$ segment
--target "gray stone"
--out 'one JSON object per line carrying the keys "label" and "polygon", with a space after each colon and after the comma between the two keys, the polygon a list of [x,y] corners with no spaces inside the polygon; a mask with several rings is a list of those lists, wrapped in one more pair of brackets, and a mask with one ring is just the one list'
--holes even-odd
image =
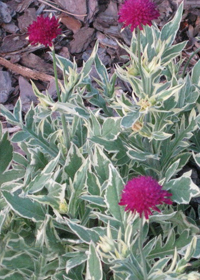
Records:
{"label": "gray stone", "polygon": [[13,89],[11,85],[11,78],[9,72],[5,71],[0,71],[0,103],[5,103],[8,99],[9,95],[13,92]]}
{"label": "gray stone", "polygon": [[12,13],[8,5],[0,1],[0,23],[10,23],[12,19],[11,13]]}

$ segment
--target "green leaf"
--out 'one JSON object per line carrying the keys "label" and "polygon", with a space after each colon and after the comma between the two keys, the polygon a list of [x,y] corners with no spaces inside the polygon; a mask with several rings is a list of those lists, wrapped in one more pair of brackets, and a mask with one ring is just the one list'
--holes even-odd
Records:
{"label": "green leaf", "polygon": [[83,73],[83,78],[85,78],[90,72],[92,68],[92,65],[96,56],[96,55],[98,48],[98,41],[97,41],[94,47],[90,57],[89,58],[83,66],[81,72],[82,75]]}
{"label": "green leaf", "polygon": [[76,223],[71,220],[67,219],[65,219],[65,221],[73,232],[84,242],[88,244],[92,241],[95,243],[99,241],[99,236],[93,229],[89,229],[89,228],[83,226]]}
{"label": "green leaf", "polygon": [[189,245],[188,247],[187,245],[187,249],[185,253],[184,258],[183,258],[178,262],[178,266],[184,266],[189,262],[193,255],[194,254],[197,243],[197,237],[195,236],[193,236],[192,240]]}
{"label": "green leaf", "polygon": [[[66,273],[68,274],[71,269],[74,268],[87,261],[88,256],[84,253],[80,252],[80,255],[72,258],[71,259],[67,261],[66,266]],[[66,279],[70,279],[72,278],[68,278]]]}
{"label": "green leaf", "polygon": [[177,160],[172,164],[170,166],[167,170],[164,176],[165,176],[165,181],[168,182],[177,172],[178,167],[179,165],[180,159]]}
{"label": "green leaf", "polygon": [[53,224],[52,218],[50,215],[46,215],[46,218],[40,227],[37,233],[37,235],[36,246],[41,247],[43,247],[45,242],[45,244],[52,252],[56,252],[60,254],[60,255],[64,253],[65,251],[65,249],[57,233]]}
{"label": "green leaf", "polygon": [[85,106],[85,108],[80,107],[69,102],[61,103],[62,102],[58,102],[54,104],[51,105],[55,106],[53,108],[54,111],[60,111],[64,113],[70,114],[74,116],[79,116],[79,117],[87,120],[88,119],[90,115],[87,110]]}
{"label": "green leaf", "polygon": [[22,118],[22,105],[21,98],[18,98],[18,99],[15,105],[13,112],[13,114],[18,122],[21,123],[23,123]]}
{"label": "green leaf", "polygon": [[135,148],[134,150],[129,148],[128,152],[127,153],[130,158],[134,160],[145,161],[148,159],[152,159],[159,160],[159,156],[156,154],[152,154],[148,152],[140,150]]}
{"label": "green leaf", "polygon": [[27,159],[21,154],[16,152],[14,152],[13,155],[13,161],[17,162],[16,163],[25,167],[27,167],[27,166],[29,163]]}
{"label": "green leaf", "polygon": [[29,148],[28,147],[28,151],[30,154],[30,165],[34,167],[35,170],[42,169],[44,169],[46,165],[47,165],[49,161],[49,157],[45,154],[42,151],[41,153],[41,149],[39,147],[31,148],[33,147]]}
{"label": "green leaf", "polygon": [[1,122],[0,123],[0,139],[2,139],[3,135],[3,126]]}
{"label": "green leaf", "polygon": [[178,252],[180,251],[191,242],[192,238],[192,236],[188,234],[188,230],[186,230],[183,232],[181,234],[178,238],[176,238],[175,233],[173,229],[172,228],[169,232],[167,240],[165,242],[162,240],[162,236],[160,234],[156,241],[155,246],[152,251],[151,251],[147,257],[148,259],[152,259],[161,258],[168,256],[173,256],[175,248],[176,248]]}
{"label": "green leaf", "polygon": [[[149,219],[150,223],[159,223],[164,226],[165,226],[167,221],[171,223],[173,228],[176,228],[176,232],[177,234],[181,234],[184,230],[189,230],[191,235],[194,235],[198,233],[199,232],[199,228],[198,227],[193,220],[192,220],[181,211],[174,211],[168,214],[163,213],[155,214],[149,217],[151,218]],[[166,235],[168,235],[168,231],[169,229],[167,226],[166,228]]]}
{"label": "green leaf", "polygon": [[[143,50],[146,49],[148,58],[148,61],[151,62],[153,58],[157,55],[155,47],[154,47],[156,42],[159,40],[160,34],[160,30],[159,32],[157,31],[155,25],[154,28],[153,28],[147,25],[145,25],[144,28],[145,32],[143,33],[142,31],[141,36],[141,42]],[[134,53],[136,53],[135,51]]]}
{"label": "green leaf", "polygon": [[0,177],[0,185],[2,185],[4,183],[15,181],[16,181],[24,177],[25,175],[25,171],[26,173],[25,169],[13,169],[9,170],[3,173]]}
{"label": "green leaf", "polygon": [[6,191],[2,191],[2,194],[5,199],[9,205],[18,215],[23,217],[26,218],[31,219],[34,221],[40,221],[44,220],[45,216],[45,211],[41,204],[34,202],[30,199],[26,197],[21,197],[16,193],[14,193],[12,194]]}
{"label": "green leaf", "polygon": [[121,198],[121,193],[123,189],[124,185],[124,183],[118,172],[116,170],[112,165],[109,165],[109,178],[107,188],[106,187],[105,201],[107,205],[109,211],[117,220],[122,221],[123,221],[124,211],[123,207],[119,206],[118,204]]}
{"label": "green leaf", "polygon": [[123,127],[128,128],[132,127],[132,126],[138,119],[140,115],[139,109],[138,111],[134,111],[130,112],[125,116],[122,119],[121,124]]}
{"label": "green leaf", "polygon": [[79,168],[80,168],[84,161],[84,158],[82,154],[78,148],[74,143],[71,143],[70,149],[69,150],[67,154],[66,161],[65,163],[64,170],[67,174],[73,181],[75,174]]}
{"label": "green leaf", "polygon": [[93,213],[96,217],[97,215],[97,218],[105,224],[109,224],[108,223],[113,227],[118,230],[121,226],[121,222],[120,222],[114,218],[110,216],[106,215],[96,211],[93,211]]}
{"label": "green leaf", "polygon": [[174,58],[180,54],[180,53],[184,48],[187,42],[183,42],[176,44],[170,47],[163,53],[162,58],[162,64],[167,63]]}
{"label": "green leaf", "polygon": [[102,137],[108,140],[113,140],[117,139],[118,134],[120,133],[120,125],[121,119],[116,117],[114,118],[107,118],[103,124],[102,129]]}
{"label": "green leaf", "polygon": [[160,223],[164,222],[164,223],[169,220],[170,222],[171,220],[176,214],[175,210],[174,212],[167,214],[162,214],[164,213],[160,214],[161,213],[152,215],[149,218],[149,222],[154,223]]}
{"label": "green leaf", "polygon": [[[4,223],[6,220],[9,214],[10,210],[9,206],[5,206],[5,207],[4,209],[0,211],[0,235],[1,235]],[[1,206],[0,208],[1,210]]]}
{"label": "green leaf", "polygon": [[54,170],[57,167],[60,156],[60,152],[56,157],[47,164],[40,174],[37,175],[31,182],[28,186],[26,190],[27,193],[32,194],[30,193],[35,193],[43,189],[46,183],[47,184],[51,177],[51,174]]}
{"label": "green leaf", "polygon": [[102,280],[103,275],[102,270],[101,261],[99,257],[95,248],[94,242],[93,244],[91,241],[89,248],[89,252],[87,264],[87,271],[89,279],[94,280]]}
{"label": "green leaf", "polygon": [[27,131],[20,131],[16,133],[15,133],[12,138],[12,142],[16,142],[15,143],[24,141],[31,136],[30,135]]}
{"label": "green leaf", "polygon": [[48,183],[45,184],[45,187],[48,193],[44,195],[28,195],[28,197],[42,204],[46,204],[51,206],[52,208],[58,210],[56,211],[63,212],[63,210],[66,214],[68,208],[65,199],[65,191],[66,185],[64,184],[62,185],[56,182],[51,179],[52,180],[48,180]]}
{"label": "green leaf", "polygon": [[167,263],[168,265],[171,258],[170,257],[166,257],[156,261],[152,267],[148,275],[149,279],[162,280],[175,280],[175,279],[170,277],[170,278],[163,276],[163,272],[161,275],[161,273],[167,265]]}
{"label": "green leaf", "polygon": [[34,263],[33,265],[33,261],[29,255],[25,253],[18,253],[20,254],[15,254],[12,256],[7,257],[5,253],[5,255],[3,259],[2,265],[6,267],[9,267],[9,269],[14,270],[18,270],[20,271],[22,269],[33,269]]}
{"label": "green leaf", "polygon": [[48,174],[49,172],[49,174],[54,171],[54,170],[57,166],[59,161],[60,155],[60,151],[55,158],[49,162],[43,170],[42,172],[45,174]]}
{"label": "green leaf", "polygon": [[125,146],[120,138],[118,138],[115,140],[110,140],[110,141],[106,139],[99,137],[94,136],[94,137],[91,138],[91,142],[92,141],[104,147],[104,149],[108,151],[108,152],[112,152],[116,154],[116,155],[112,157],[116,160],[118,165],[123,165],[129,161],[129,159],[126,153],[127,151],[126,147]]}
{"label": "green leaf", "polygon": [[88,170],[87,173],[87,184],[88,192],[92,195],[98,195],[96,196],[100,195],[101,185],[98,178],[97,177],[92,171]]}
{"label": "green leaf", "polygon": [[[68,59],[62,56],[56,54],[56,59],[58,67],[64,72],[65,71],[67,71],[69,74],[69,70],[70,68],[72,69],[74,68],[74,64]],[[52,56],[51,52],[50,55]]]}
{"label": "green leaf", "polygon": [[36,193],[44,188],[44,187],[48,182],[49,181],[51,176],[47,173],[48,174],[41,173],[43,174],[39,174],[35,177],[34,178],[27,187],[26,189],[26,193],[28,194],[32,194]]}
{"label": "green leaf", "polygon": [[164,189],[169,190],[170,194],[171,192],[172,194],[171,200],[179,204],[189,204],[190,201],[192,197],[196,197],[200,195],[200,190],[198,186],[194,184],[192,180],[191,179],[191,171],[184,173],[181,178],[171,180],[168,182],[164,184]]}
{"label": "green leaf", "polygon": [[154,140],[158,141],[164,140],[172,136],[172,134],[166,133],[162,131],[155,131],[153,132],[152,133],[150,139],[156,139]]}
{"label": "green leaf", "polygon": [[194,66],[192,70],[191,79],[192,83],[196,85],[200,86],[200,81],[199,77],[200,69],[200,59]]}
{"label": "green leaf", "polygon": [[73,217],[75,217],[78,210],[78,206],[81,200],[80,199],[80,195],[84,192],[86,179],[87,172],[88,166],[88,162],[86,159],[85,162],[83,164],[76,173],[74,177],[74,179],[71,185],[72,190],[69,202],[69,207],[68,214],[72,216]]}
{"label": "green leaf", "polygon": [[196,225],[195,221],[190,218],[190,217],[185,215],[182,211],[177,211],[174,216],[171,217],[170,221],[173,225],[174,228],[176,228],[176,232],[177,234],[181,234],[184,230],[188,230],[190,231],[190,235],[195,235],[199,233],[199,229],[198,225]]}
{"label": "green leaf", "polygon": [[164,25],[164,26],[161,31],[161,39],[163,42],[166,41],[166,45],[169,46],[172,44],[175,38],[177,32],[179,28],[180,23],[182,18],[183,6],[183,1],[179,6],[179,7],[174,17],[171,21]]}
{"label": "green leaf", "polygon": [[109,81],[108,73],[106,68],[105,66],[100,59],[98,55],[96,55],[95,60],[95,67],[99,76],[100,77],[102,82],[106,85]]}
{"label": "green leaf", "polygon": [[0,279],[9,280],[20,280],[24,279],[24,277],[23,273],[17,272],[13,270],[11,271],[7,269],[1,269],[0,272]]}
{"label": "green leaf", "polygon": [[105,202],[103,198],[99,196],[89,195],[82,195],[81,198],[82,199],[91,203],[102,207],[106,207],[106,206]]}
{"label": "green leaf", "polygon": [[9,166],[12,160],[13,154],[13,148],[9,140],[8,139],[8,133],[5,133],[3,137],[0,141],[0,174],[2,174]]}
{"label": "green leaf", "polygon": [[193,153],[193,157],[195,161],[195,162],[198,166],[199,168],[200,166],[200,153],[196,154]]}
{"label": "green leaf", "polygon": [[109,169],[108,167],[110,163],[109,159],[106,156],[101,147],[100,147],[96,145],[95,144],[94,151],[93,155],[91,155],[92,159],[91,160],[95,170],[97,176],[101,185],[102,186],[105,181],[109,178]]}
{"label": "green leaf", "polygon": [[177,93],[184,85],[185,84],[180,84],[182,85],[178,85],[171,88],[167,90],[164,90],[159,93],[156,94],[155,97],[157,101],[161,102],[165,101],[173,95]]}
{"label": "green leaf", "polygon": [[33,126],[34,125],[33,120],[35,113],[35,109],[33,104],[32,103],[28,111],[25,116],[25,122],[27,130],[31,130]]}
{"label": "green leaf", "polygon": [[91,112],[90,114],[90,118],[87,122],[86,125],[89,131],[89,135],[94,136],[92,135],[100,136],[101,134],[101,126],[98,119],[96,115]]}
{"label": "green leaf", "polygon": [[199,259],[200,257],[200,237],[198,234],[197,239],[196,249],[193,255],[193,257]]}
{"label": "green leaf", "polygon": [[6,117],[6,118],[10,124],[17,125],[19,126],[20,125],[18,121],[15,117],[6,107],[1,104],[0,105],[0,111],[3,116]]}

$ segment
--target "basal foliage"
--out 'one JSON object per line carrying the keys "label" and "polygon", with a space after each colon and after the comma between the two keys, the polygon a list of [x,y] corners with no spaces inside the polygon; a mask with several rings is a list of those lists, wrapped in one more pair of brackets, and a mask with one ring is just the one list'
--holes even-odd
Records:
{"label": "basal foliage", "polygon": [[[200,62],[195,65],[192,72],[181,78],[180,68],[181,64],[180,54],[186,43],[172,44],[179,26],[182,14],[181,4],[174,19],[165,25],[161,31],[155,26],[145,27],[141,34],[142,68],[145,84],[138,75],[137,38],[134,32],[130,47],[124,46],[130,58],[129,64],[123,67],[117,66],[114,74],[110,75],[98,56],[96,45],[91,56],[83,66],[82,70],[78,73],[76,62],[72,62],[60,56],[56,56],[57,64],[63,71],[64,83],[61,87],[61,102],[55,102],[47,93],[43,94],[33,85],[33,89],[39,100],[39,106],[31,107],[23,120],[21,102],[19,98],[12,113],[1,105],[1,113],[10,124],[19,126],[21,130],[10,138],[0,130],[0,279],[18,280],[43,279],[62,280],[66,279],[121,280],[143,280],[143,269],[138,251],[138,230],[140,218],[124,212],[124,208],[118,205],[124,185],[131,178],[138,175],[152,176],[172,194],[173,206],[161,206],[162,214],[155,213],[143,225],[143,247],[147,264],[148,280],[200,279],[200,275],[194,268],[200,255],[199,215],[198,210],[189,205],[191,199],[200,196],[199,187],[191,180],[191,171],[179,173],[190,159],[200,166],[199,126]],[[132,90],[131,96],[116,87],[116,78],[121,79],[129,84]],[[99,77],[93,83],[89,72],[94,63]],[[22,153],[13,152],[12,143],[18,143]],[[192,265],[190,271],[188,263]]]}

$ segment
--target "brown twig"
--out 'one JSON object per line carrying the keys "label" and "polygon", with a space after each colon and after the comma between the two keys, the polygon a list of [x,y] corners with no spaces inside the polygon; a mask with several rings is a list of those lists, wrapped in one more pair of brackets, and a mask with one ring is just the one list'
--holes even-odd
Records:
{"label": "brown twig", "polygon": [[16,73],[29,79],[37,80],[41,80],[47,82],[48,82],[55,78],[54,77],[50,75],[46,74],[42,72],[37,71],[29,69],[29,68],[22,66],[18,64],[14,64],[7,60],[1,57],[0,58],[0,65],[1,65]]}

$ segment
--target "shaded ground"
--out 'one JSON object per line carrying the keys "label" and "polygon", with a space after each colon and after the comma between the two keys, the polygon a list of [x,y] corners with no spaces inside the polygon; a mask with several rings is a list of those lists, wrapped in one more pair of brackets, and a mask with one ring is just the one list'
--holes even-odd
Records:
{"label": "shaded ground", "polygon": [[[72,60],[74,55],[80,68],[84,60],[87,60],[97,39],[100,43],[98,53],[104,64],[112,70],[116,63],[125,63],[122,58],[123,52],[119,47],[115,39],[130,45],[131,33],[128,27],[121,33],[121,26],[118,22],[118,9],[120,4],[124,0],[54,0],[50,1],[38,0],[6,0],[0,2],[0,103],[3,103],[7,108],[12,109],[18,97],[21,96],[23,104],[23,112],[27,111],[31,102],[37,103],[37,99],[34,95],[29,80],[33,79],[40,91],[48,89],[51,95],[55,97],[55,86],[53,76],[53,68],[51,59],[48,53],[49,49],[42,46],[33,47],[28,44],[27,35],[27,26],[41,14],[54,14],[60,18],[62,31],[62,35],[57,38],[55,42],[56,53]],[[177,42],[188,40],[188,43],[182,55],[188,59],[192,52],[200,47],[200,1],[190,0],[186,0],[182,23],[176,40]],[[157,23],[160,28],[173,17],[181,0],[155,0],[161,15]],[[190,66],[194,65],[199,58],[200,52],[193,57]],[[0,117],[5,129],[8,129],[5,120]],[[95,75],[95,70],[92,69],[91,75]],[[126,90],[126,85],[120,85]],[[61,72],[58,77],[62,79]]]}

